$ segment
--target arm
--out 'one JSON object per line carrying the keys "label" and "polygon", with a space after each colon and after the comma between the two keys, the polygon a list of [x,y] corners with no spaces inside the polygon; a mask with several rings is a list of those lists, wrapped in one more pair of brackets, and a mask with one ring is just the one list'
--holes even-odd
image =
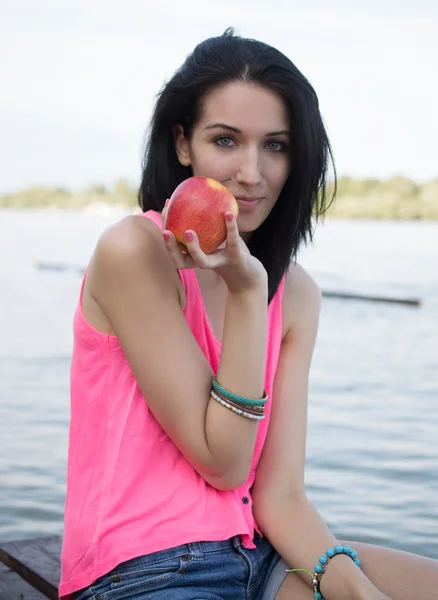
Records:
{"label": "arm", "polygon": [[[178,275],[165,247],[159,228],[149,220],[138,217],[129,217],[105,233],[99,241],[88,272],[90,292],[110,323],[112,331],[118,338],[136,379],[152,413],[178,448],[206,481],[221,490],[240,486],[247,479],[257,432],[257,422],[243,418],[226,409],[210,398],[212,370],[196,341],[182,312],[177,289]],[[262,285],[243,293],[230,293],[226,310],[222,358],[220,365],[220,381],[226,387],[242,395],[262,394],[265,357],[267,310],[267,291]]]}
{"label": "arm", "polygon": [[[304,478],[308,383],[308,375],[317,332],[320,306],[320,291],[311,278],[299,266],[292,266],[287,280],[284,298],[284,313],[290,325],[283,341],[274,386],[274,399],[269,430],[257,472],[253,494],[255,516],[262,530],[285,561],[294,568],[304,568],[313,573],[313,568],[327,548],[339,544],[306,496]],[[330,565],[321,582],[323,594],[327,599],[346,600],[367,598],[366,591],[376,589],[347,556],[338,556]],[[310,586],[310,577],[303,573],[302,578]]]}

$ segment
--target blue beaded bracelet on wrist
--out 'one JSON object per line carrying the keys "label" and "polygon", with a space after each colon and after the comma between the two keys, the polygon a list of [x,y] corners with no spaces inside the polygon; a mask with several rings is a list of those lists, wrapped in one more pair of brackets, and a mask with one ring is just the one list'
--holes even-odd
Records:
{"label": "blue beaded bracelet on wrist", "polygon": [[236,395],[222,387],[217,381],[215,377],[212,380],[212,385],[215,391],[219,393],[226,398],[230,400],[238,403],[242,405],[251,406],[264,406],[268,400],[268,396],[266,393],[262,399],[254,400],[256,399],[250,399]]}
{"label": "blue beaded bracelet on wrist", "polygon": [[337,555],[344,554],[350,557],[359,568],[361,568],[360,560],[357,557],[357,552],[351,549],[350,545],[343,545],[338,544],[332,548],[328,548],[324,555],[320,556],[317,563],[314,567],[314,572],[313,574],[304,569],[289,569],[285,572],[303,571],[309,574],[312,578],[312,586],[315,600],[325,600],[320,591],[320,582],[322,577],[326,570],[327,566],[331,559]]}

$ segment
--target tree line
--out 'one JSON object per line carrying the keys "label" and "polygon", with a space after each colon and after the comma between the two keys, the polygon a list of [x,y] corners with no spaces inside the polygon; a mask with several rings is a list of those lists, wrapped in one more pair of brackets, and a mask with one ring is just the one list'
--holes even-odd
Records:
{"label": "tree line", "polygon": [[[404,177],[398,176],[387,180],[369,179],[356,179],[348,177],[339,177],[338,182],[336,199],[329,209],[326,216],[336,218],[403,219],[438,220],[438,179],[425,183],[417,183]],[[137,188],[124,179],[120,179],[111,187],[93,185],[83,191],[70,191],[62,187],[39,186],[0,196],[0,208],[25,209],[36,209],[49,208],[75,210],[80,210],[92,205],[101,204],[125,207],[133,212],[138,208],[137,195]]]}

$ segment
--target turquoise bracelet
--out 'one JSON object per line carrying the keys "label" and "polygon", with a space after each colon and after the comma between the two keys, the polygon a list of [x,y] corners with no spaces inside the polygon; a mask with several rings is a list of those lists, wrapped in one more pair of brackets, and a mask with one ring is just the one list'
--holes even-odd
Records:
{"label": "turquoise bracelet", "polygon": [[338,544],[332,548],[328,548],[325,554],[319,557],[318,562],[314,567],[314,572],[313,574],[305,569],[290,569],[286,570],[287,573],[301,571],[308,573],[312,578],[312,586],[315,600],[325,600],[320,591],[320,583],[322,576],[325,572],[328,564],[333,557],[337,555],[344,554],[350,557],[359,568],[361,568],[361,563],[357,556],[357,552],[351,549],[350,545],[343,545]]}
{"label": "turquoise bracelet", "polygon": [[265,396],[261,399],[256,400],[243,397],[236,395],[222,387],[217,381],[216,378],[213,378],[212,385],[215,391],[219,393],[226,398],[242,405],[251,406],[264,406],[268,400],[268,396],[265,391]]}

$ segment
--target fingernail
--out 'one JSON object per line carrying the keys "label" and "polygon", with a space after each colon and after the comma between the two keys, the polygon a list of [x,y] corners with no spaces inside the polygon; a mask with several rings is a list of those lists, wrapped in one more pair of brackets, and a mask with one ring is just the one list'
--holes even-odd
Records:
{"label": "fingernail", "polygon": [[185,234],[186,239],[188,242],[192,242],[193,238],[193,233],[190,231],[186,231]]}
{"label": "fingernail", "polygon": [[165,232],[163,232],[163,237],[165,242],[167,242],[168,241],[170,237],[169,233]]}
{"label": "fingernail", "polygon": [[170,201],[170,199],[167,199],[165,202],[165,207],[167,207],[169,205]]}
{"label": "fingernail", "polygon": [[226,219],[230,222],[232,221],[234,216],[233,213],[229,212],[227,212],[225,216],[226,216]]}

